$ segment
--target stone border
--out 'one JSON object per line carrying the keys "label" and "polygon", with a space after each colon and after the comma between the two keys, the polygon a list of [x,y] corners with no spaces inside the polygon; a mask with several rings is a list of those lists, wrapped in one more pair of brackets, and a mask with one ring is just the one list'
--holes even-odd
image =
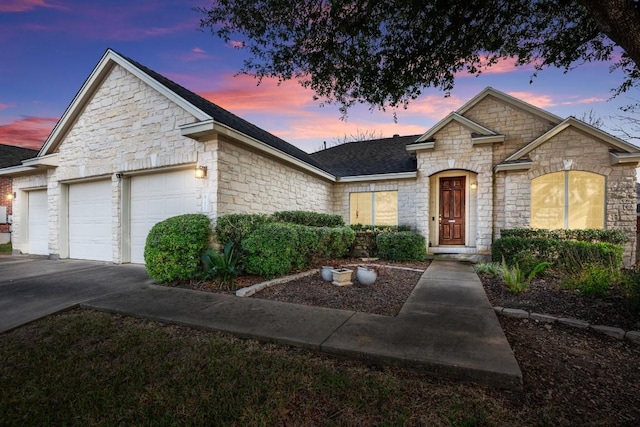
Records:
{"label": "stone border", "polygon": [[[286,276],[252,285],[252,286],[242,288],[237,290],[235,294],[239,297],[248,297],[254,295],[255,293],[272,286],[294,280],[310,276],[318,272],[318,269],[314,269],[308,271],[292,275]],[[370,266],[385,268],[423,272],[427,270],[407,267],[401,267],[378,264],[366,264]],[[351,267],[362,265],[366,265],[365,264],[346,264],[346,266]]]}
{"label": "stone border", "polygon": [[587,322],[578,319],[557,317],[538,313],[530,312],[520,309],[505,308],[497,306],[493,308],[495,312],[506,317],[530,319],[545,323],[558,323],[581,329],[591,329],[596,331],[621,340],[623,339],[640,345],[640,331],[633,331],[635,330],[626,331],[620,328],[613,327],[602,325],[592,325]]}

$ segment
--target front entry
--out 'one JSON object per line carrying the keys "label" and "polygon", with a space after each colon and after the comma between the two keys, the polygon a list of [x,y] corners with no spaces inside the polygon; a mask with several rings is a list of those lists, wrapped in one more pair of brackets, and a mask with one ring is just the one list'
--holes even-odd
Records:
{"label": "front entry", "polygon": [[439,245],[465,245],[465,176],[460,177],[441,177],[439,183],[440,193],[439,234]]}

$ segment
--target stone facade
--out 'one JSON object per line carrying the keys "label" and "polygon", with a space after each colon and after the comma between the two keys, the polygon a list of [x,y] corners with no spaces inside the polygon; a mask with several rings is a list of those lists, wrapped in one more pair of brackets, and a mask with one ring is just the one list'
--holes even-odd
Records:
{"label": "stone facade", "polygon": [[7,177],[0,177],[0,206],[5,209],[0,208],[0,212],[7,215],[7,217],[0,216],[0,245],[10,241],[10,224],[4,221],[12,214],[12,201],[8,196],[13,194],[12,179]]}
{"label": "stone facade", "polygon": [[[48,249],[51,256],[69,257],[69,187],[93,180],[102,180],[110,185],[111,245],[113,262],[128,262],[127,247],[131,229],[132,182],[136,176],[167,173],[206,165],[207,177],[192,182],[195,193],[184,212],[204,212],[214,221],[221,215],[235,213],[271,213],[283,210],[307,210],[341,214],[348,224],[350,217],[350,194],[354,192],[397,191],[398,224],[410,226],[428,239],[430,251],[489,255],[492,243],[504,227],[526,227],[530,225],[531,179],[567,168],[562,160],[572,159],[571,169],[589,171],[604,176],[606,184],[606,228],[622,228],[630,237],[626,255],[627,265],[635,261],[636,233],[635,196],[635,162],[612,165],[606,136],[600,138],[570,126],[528,151],[528,168],[495,170],[508,158],[560,124],[559,118],[504,95],[489,90],[434,128],[427,143],[414,150],[416,173],[391,174],[350,181],[324,173],[239,131],[208,120],[187,100],[171,96],[119,60],[109,66],[80,105],[76,105],[65,133],[56,136],[46,154],[57,157],[57,165],[51,164],[15,175],[13,186],[14,248],[28,253],[28,191],[46,189],[48,201]],[[465,213],[464,244],[446,247],[440,244],[440,182],[450,177],[464,177]]]}
{"label": "stone facade", "polygon": [[220,142],[218,166],[218,215],[234,213],[270,213],[286,210],[309,210],[325,213],[332,213],[333,190],[331,181],[319,178],[265,156],[232,143],[227,140]]}

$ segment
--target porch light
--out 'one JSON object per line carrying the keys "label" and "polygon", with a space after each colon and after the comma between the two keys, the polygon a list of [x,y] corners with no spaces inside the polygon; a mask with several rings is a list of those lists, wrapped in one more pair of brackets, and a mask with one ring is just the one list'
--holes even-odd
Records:
{"label": "porch light", "polygon": [[15,197],[15,193],[7,193],[6,195],[6,199],[10,201],[12,201]]}
{"label": "porch light", "polygon": [[206,178],[207,174],[207,166],[197,166],[195,170],[195,177],[201,179]]}
{"label": "porch light", "polygon": [[477,185],[478,186],[476,181],[472,181],[470,185],[470,188],[473,190],[477,189]]}

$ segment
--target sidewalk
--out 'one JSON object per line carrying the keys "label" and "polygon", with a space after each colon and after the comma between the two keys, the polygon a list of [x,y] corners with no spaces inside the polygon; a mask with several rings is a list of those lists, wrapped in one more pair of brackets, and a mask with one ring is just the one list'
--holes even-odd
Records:
{"label": "sidewalk", "polygon": [[292,304],[254,298],[247,298],[152,285],[147,285],[100,297],[81,303],[81,307],[145,318],[153,320],[227,332],[243,337],[295,346],[368,361],[420,369],[428,373],[440,376],[474,381],[488,385],[506,388],[519,388],[522,384],[522,374],[480,282],[471,265],[454,261],[435,260],[429,266],[397,317],[391,317]]}

